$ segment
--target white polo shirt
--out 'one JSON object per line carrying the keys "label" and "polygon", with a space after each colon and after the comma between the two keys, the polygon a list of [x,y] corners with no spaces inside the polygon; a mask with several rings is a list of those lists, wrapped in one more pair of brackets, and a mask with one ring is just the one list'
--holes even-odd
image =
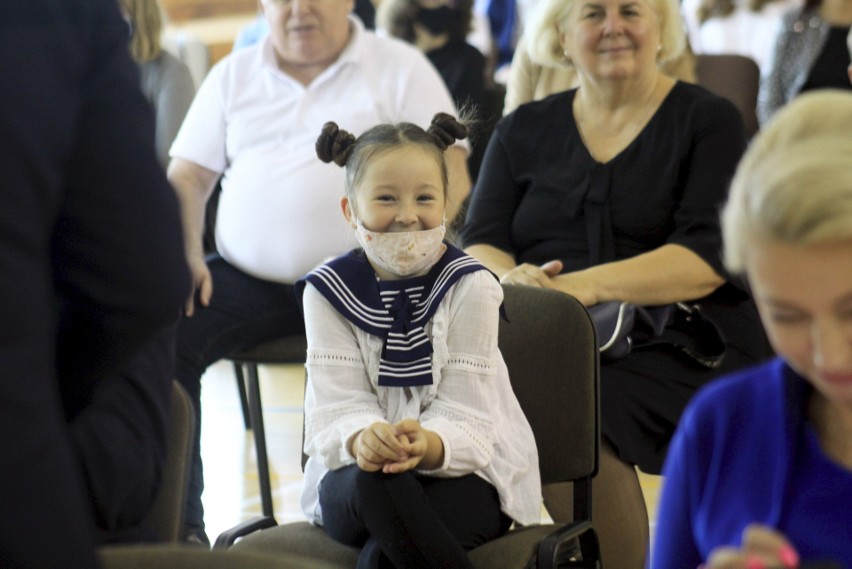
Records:
{"label": "white polo shirt", "polygon": [[281,71],[275,63],[273,48],[268,37],[261,43],[229,55],[212,69],[201,86],[170,151],[171,156],[189,160],[211,170],[224,173],[215,234],[218,250],[227,261],[247,273],[267,280],[292,283],[325,260],[357,246],[353,232],[344,219],[338,204],[343,193],[344,169],[334,164],[323,164],[315,154],[315,142],[325,121],[333,121],[356,136],[376,124],[408,121],[426,128],[436,112],[455,113],[452,100],[440,76],[418,49],[396,39],[380,37],[366,30],[357,18],[350,18],[353,36],[338,60],[306,87]]}

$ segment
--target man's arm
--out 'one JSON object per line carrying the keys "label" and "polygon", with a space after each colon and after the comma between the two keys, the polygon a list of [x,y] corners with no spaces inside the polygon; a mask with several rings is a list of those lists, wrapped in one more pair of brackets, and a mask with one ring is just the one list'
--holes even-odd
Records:
{"label": "man's arm", "polygon": [[193,281],[193,287],[185,309],[187,316],[192,316],[194,309],[194,299],[197,290],[199,300],[204,307],[208,304],[213,292],[213,284],[206,264],[203,246],[203,237],[206,204],[220,176],[218,172],[212,171],[191,161],[179,158],[173,158],[168,167],[168,178],[177,193],[181,208],[181,216],[183,223],[184,243],[186,255]]}

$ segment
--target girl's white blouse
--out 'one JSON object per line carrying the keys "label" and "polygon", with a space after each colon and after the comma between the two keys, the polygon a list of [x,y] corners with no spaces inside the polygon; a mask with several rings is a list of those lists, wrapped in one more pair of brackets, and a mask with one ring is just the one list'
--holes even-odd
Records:
{"label": "girl's white blouse", "polygon": [[308,374],[305,401],[305,453],[310,457],[306,465],[300,501],[304,513],[312,523],[322,524],[317,487],[327,471],[355,463],[346,443],[362,429],[377,421],[395,423],[408,417],[418,420],[424,428],[436,432],[444,444],[444,462],[438,469],[417,472],[434,477],[454,477],[474,473],[491,483],[499,493],[502,510],[520,525],[540,523],[541,493],[538,456],[532,431],[512,391],[507,369],[497,346],[499,310],[503,297],[501,286],[489,272],[482,270],[464,276],[448,291],[425,330],[432,343],[433,384],[407,388],[378,386],[377,381],[382,339],[364,331],[347,321],[310,283],[305,287],[303,299],[308,347],[306,366]]}

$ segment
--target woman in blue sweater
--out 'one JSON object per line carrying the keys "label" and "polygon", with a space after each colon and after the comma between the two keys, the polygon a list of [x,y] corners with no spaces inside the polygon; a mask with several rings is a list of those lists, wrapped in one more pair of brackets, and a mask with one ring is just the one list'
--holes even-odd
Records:
{"label": "woman in blue sweater", "polygon": [[802,96],[785,108],[757,139],[740,164],[723,217],[726,263],[731,270],[745,273],[749,279],[767,334],[780,358],[709,385],[695,397],[682,418],[668,454],[652,566],[657,569],[685,569],[704,563],[708,569],[799,567],[818,561],[835,562],[824,567],[852,567],[852,296],[852,109],[852,94],[829,90]]}

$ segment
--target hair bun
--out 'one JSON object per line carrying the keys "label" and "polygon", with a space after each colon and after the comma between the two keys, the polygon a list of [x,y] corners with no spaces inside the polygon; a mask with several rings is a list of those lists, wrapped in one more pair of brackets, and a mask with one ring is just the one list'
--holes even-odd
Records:
{"label": "hair bun", "polygon": [[433,118],[432,122],[427,131],[433,138],[437,146],[444,150],[456,142],[454,141],[466,138],[468,134],[468,128],[451,115],[442,112],[436,114]]}
{"label": "hair bun", "polygon": [[333,162],[342,167],[346,165],[346,163],[354,148],[355,138],[352,134],[339,128],[337,124],[333,122],[328,122],[323,125],[321,133],[316,142],[315,147],[317,155],[322,161],[326,163]]}

